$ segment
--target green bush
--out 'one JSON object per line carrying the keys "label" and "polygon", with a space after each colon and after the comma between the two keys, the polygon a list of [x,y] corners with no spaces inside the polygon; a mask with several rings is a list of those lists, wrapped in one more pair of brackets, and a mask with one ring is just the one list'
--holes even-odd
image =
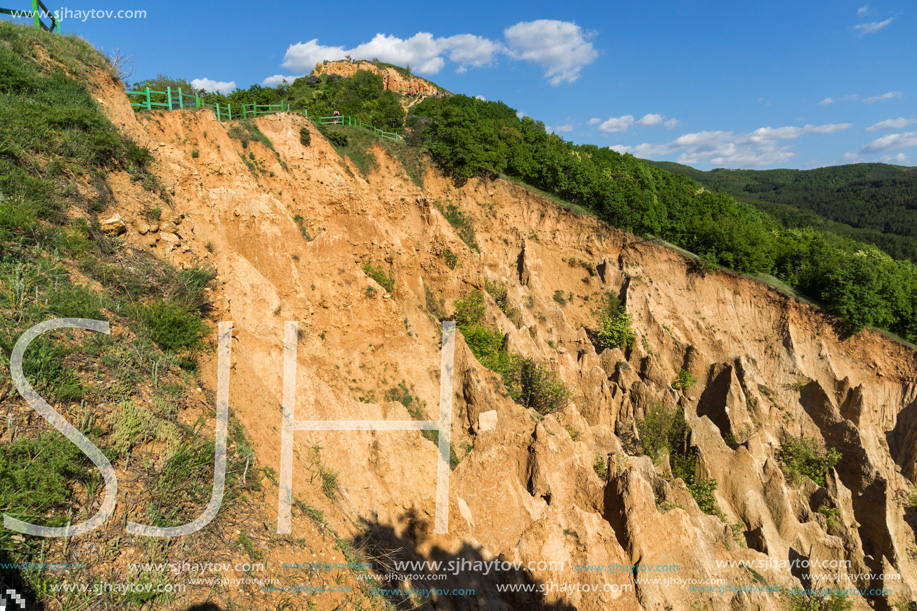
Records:
{"label": "green bush", "polygon": [[476,241],[472,218],[464,212],[455,204],[451,202],[443,204],[437,200],[435,204],[440,212],[455,230],[460,239],[471,249],[480,253],[480,248]]}
{"label": "green bush", "polygon": [[849,611],[853,605],[853,601],[849,598],[840,594],[833,594],[829,596],[822,596],[797,592],[791,590],[788,599],[784,601],[784,605],[791,611]]}
{"label": "green bush", "polygon": [[302,127],[300,130],[300,141],[303,146],[306,147],[310,146],[311,142],[311,134],[310,130],[306,127]]}
{"label": "green bush", "polygon": [[64,318],[79,318],[98,319],[102,318],[99,295],[94,291],[85,286],[74,286],[65,288],[59,288],[51,291],[48,295],[48,311],[56,316]]}
{"label": "green bush", "polygon": [[571,394],[564,384],[558,379],[555,374],[533,359],[521,358],[518,365],[518,390],[513,398],[524,407],[530,407],[544,415],[563,409],[569,401]]}
{"label": "green bush", "polygon": [[820,449],[813,438],[800,437],[802,438],[793,438],[782,444],[777,453],[777,457],[780,461],[785,475],[790,483],[797,484],[806,476],[821,486],[826,486],[826,474],[836,466],[842,456],[836,449],[830,448],[826,451]]}
{"label": "green bush", "polygon": [[685,449],[689,430],[682,410],[678,408],[665,408],[660,404],[656,404],[647,410],[643,419],[638,422],[637,427],[643,451],[654,461],[658,460],[663,453],[671,455]]}
{"label": "green bush", "polygon": [[697,378],[682,368],[678,373],[676,380],[672,382],[672,387],[677,390],[687,391],[697,382]]}
{"label": "green bush", "polygon": [[273,143],[257,126],[253,121],[247,120],[233,122],[228,131],[229,136],[242,142],[243,148],[247,148],[249,141],[255,141],[259,142],[272,151],[275,151]]}
{"label": "green bush", "polygon": [[484,294],[478,290],[473,290],[465,299],[456,301],[454,318],[458,327],[478,324],[483,317],[486,311],[486,305],[484,299]]}
{"label": "green bush", "polygon": [[185,307],[173,302],[164,302],[160,301],[141,308],[139,317],[146,326],[153,341],[165,350],[196,349],[202,347],[204,337],[209,331],[208,325],[201,319],[188,311]]}
{"label": "green bush", "polygon": [[[0,444],[0,512],[24,521],[50,526],[64,526],[67,519],[67,509],[76,505],[74,497],[76,486],[84,487],[90,480],[94,468],[79,448],[56,432],[45,434],[36,439],[22,437],[11,443]],[[0,547],[5,550],[10,549],[15,532],[4,528],[0,530]]]}
{"label": "green bush", "polygon": [[596,474],[601,480],[606,481],[608,474],[608,467],[606,458],[600,454],[596,454],[593,464],[593,468]]}
{"label": "green bush", "polygon": [[459,263],[457,255],[448,249],[444,249],[442,254],[446,264],[449,268],[454,270],[458,265]]}
{"label": "green bush", "polygon": [[717,479],[696,479],[697,463],[696,450],[690,446],[690,429],[685,419],[683,408],[666,408],[658,404],[650,408],[637,426],[643,452],[655,461],[664,454],[668,455],[673,478],[682,478],[701,510],[709,514],[722,517],[722,513],[717,505],[713,494],[717,487]]}
{"label": "green bush", "polygon": [[389,388],[383,395],[386,401],[393,401],[401,403],[412,415],[416,419],[423,419],[422,406],[423,402],[413,394],[413,387],[409,388],[403,380],[397,386]]}
{"label": "green bush", "polygon": [[518,309],[508,302],[508,290],[505,284],[495,281],[485,280],[485,289],[492,297],[500,309],[513,324],[518,328],[522,323],[521,318],[521,314]]}
{"label": "green bush", "polygon": [[826,523],[829,528],[836,523],[839,515],[839,509],[830,506],[824,502],[818,509],[818,513],[824,515],[826,519]]}
{"label": "green bush", "polygon": [[599,350],[618,347],[628,350],[632,349],[635,339],[635,334],[632,328],[632,318],[621,303],[618,297],[610,293],[604,293],[602,304],[597,312],[599,316],[599,328],[593,332],[593,340]]}
{"label": "green bush", "polygon": [[368,262],[363,265],[362,269],[365,274],[377,282],[387,293],[393,293],[395,286],[395,280],[386,274],[385,270],[381,266],[375,267],[370,263]]}
{"label": "green bush", "polygon": [[334,145],[342,147],[346,147],[349,142],[348,136],[340,131],[327,130],[325,134],[326,138]]}
{"label": "green bush", "polygon": [[533,408],[544,415],[563,408],[569,400],[570,392],[562,382],[558,380],[555,374],[536,361],[509,352],[506,348],[503,333],[485,328],[480,322],[486,310],[483,293],[475,289],[465,299],[456,301],[456,312],[454,316],[457,326],[470,350],[482,365],[502,376],[505,389],[512,399],[523,406]]}
{"label": "green bush", "polygon": [[715,499],[714,493],[717,488],[718,484],[716,479],[709,478],[697,480],[688,484],[688,488],[699,507],[705,513],[715,515],[721,514]]}
{"label": "green bush", "polygon": [[443,298],[437,296],[426,282],[424,283],[425,297],[425,305],[427,312],[431,315],[438,321],[447,320],[447,315],[445,309],[445,302]]}

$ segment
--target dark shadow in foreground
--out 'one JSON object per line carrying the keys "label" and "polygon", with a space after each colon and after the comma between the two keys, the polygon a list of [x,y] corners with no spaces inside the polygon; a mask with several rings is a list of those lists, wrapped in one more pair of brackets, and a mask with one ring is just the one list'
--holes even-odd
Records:
{"label": "dark shadow in foreground", "polygon": [[[482,566],[492,566],[494,560],[503,562],[501,557],[490,559],[484,556],[482,549],[465,543],[457,552],[449,552],[434,545],[428,555],[422,556],[417,550],[433,532],[432,520],[420,518],[414,511],[408,511],[400,522],[408,524],[402,535],[397,534],[393,527],[376,522],[363,522],[363,532],[349,542],[360,556],[354,561],[370,563],[374,574],[390,578],[369,587],[388,591],[383,596],[398,609],[431,609],[457,611],[485,609],[524,609],[552,611],[575,611],[575,607],[565,603],[546,603],[542,592],[547,591],[549,585],[534,580],[523,570],[481,570]],[[425,568],[395,569],[395,562],[421,562],[440,562],[440,570],[435,573]],[[423,596],[416,592],[433,589],[449,593]],[[410,575],[410,582],[397,579],[394,575]]]}
{"label": "dark shadow in foreground", "polygon": [[[0,550],[0,588],[0,603],[5,603],[5,608],[10,611],[17,611],[24,609],[31,611],[44,611],[46,608],[43,603],[37,601],[33,591],[26,584],[22,578],[21,571],[13,566],[13,561],[5,550]],[[11,590],[16,594],[9,594],[7,590]]]}

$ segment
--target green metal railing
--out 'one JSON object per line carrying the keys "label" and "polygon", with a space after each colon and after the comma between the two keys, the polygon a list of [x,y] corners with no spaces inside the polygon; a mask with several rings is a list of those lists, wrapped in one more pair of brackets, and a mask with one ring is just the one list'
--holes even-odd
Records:
{"label": "green metal railing", "polygon": [[[36,29],[43,29],[49,32],[60,33],[60,23],[58,14],[49,10],[40,0],[32,0],[32,12],[10,9],[0,8],[0,14],[7,14],[16,17],[33,17]],[[42,17],[50,18],[51,22],[50,27],[42,21]]]}
{"label": "green metal railing", "polygon": [[404,137],[398,133],[385,131],[369,124],[364,123],[352,117],[343,115],[338,116],[322,117],[308,117],[314,122],[320,125],[343,125],[366,128],[372,131],[377,136],[383,139],[399,142],[404,142]]}
{"label": "green metal railing", "polygon": [[[126,92],[128,96],[134,96],[140,101],[132,101],[132,108],[143,110],[152,110],[156,109],[173,110],[201,108],[208,108],[214,111],[220,122],[240,119],[253,118],[264,115],[291,111],[289,103],[283,103],[267,105],[251,104],[238,105],[234,108],[232,104],[206,104],[201,96],[196,92],[192,94],[183,93],[180,88],[173,90],[169,87],[164,91],[146,89]],[[323,117],[311,117],[304,111],[305,116],[319,125],[344,125],[369,129],[379,138],[397,142],[404,142],[404,137],[396,132],[386,131],[349,116],[343,115]]]}
{"label": "green metal railing", "polygon": [[139,96],[140,101],[132,101],[132,108],[150,110],[157,109],[174,110],[194,108],[208,108],[214,111],[220,121],[237,119],[251,118],[290,110],[289,104],[284,103],[268,105],[246,104],[233,108],[232,104],[206,104],[198,93],[183,93],[181,87],[173,91],[170,86],[164,91],[158,91],[147,88],[143,90],[126,92],[128,96]]}

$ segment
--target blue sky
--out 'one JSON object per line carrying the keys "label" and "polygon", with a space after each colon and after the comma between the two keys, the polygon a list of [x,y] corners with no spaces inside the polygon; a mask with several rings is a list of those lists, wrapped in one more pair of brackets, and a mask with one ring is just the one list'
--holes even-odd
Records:
{"label": "blue sky", "polygon": [[[63,21],[63,32],[78,34],[107,51],[119,48],[134,58],[135,81],[162,73],[216,87],[249,85],[307,73],[317,59],[351,56],[403,64],[452,91],[502,101],[540,121],[571,141],[608,146],[646,158],[677,161],[697,167],[806,168],[865,160],[917,165],[917,24],[913,2],[816,0],[688,3],[681,1],[589,3],[533,2],[513,7],[473,0],[451,3],[358,2],[314,4],[293,3],[264,8],[232,0],[215,4],[136,0],[116,3],[101,0],[79,4],[49,4],[50,9],[147,11],[143,19],[73,18]],[[26,0],[0,0],[8,9],[31,4]]]}

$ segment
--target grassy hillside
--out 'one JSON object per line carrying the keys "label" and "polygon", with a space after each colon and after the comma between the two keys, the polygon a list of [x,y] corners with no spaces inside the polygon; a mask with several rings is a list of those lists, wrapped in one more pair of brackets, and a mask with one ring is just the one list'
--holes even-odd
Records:
{"label": "grassy hillside", "polygon": [[712,190],[726,193],[768,212],[790,227],[815,227],[859,241],[875,245],[895,258],[917,262],[917,169],[884,164],[857,164],[807,170],[772,170],[762,171],[717,169],[707,172],[670,162],[648,162],[668,171],[686,176]]}
{"label": "grassy hillside", "polygon": [[[148,169],[151,153],[119,134],[91,96],[87,84],[92,73],[112,74],[112,67],[84,41],[0,22],[0,296],[0,405],[5,416],[0,456],[0,512],[37,525],[60,526],[82,522],[94,514],[104,488],[99,473],[86,456],[36,414],[10,384],[10,353],[19,336],[39,322],[68,316],[110,321],[111,335],[72,330],[50,331],[34,341],[25,354],[24,369],[28,381],[46,401],[101,449],[120,475],[119,503],[110,521],[119,525],[126,519],[158,526],[180,525],[200,515],[209,500],[213,476],[213,415],[198,387],[197,357],[210,350],[205,289],[214,273],[206,269],[179,270],[147,254],[129,248],[99,225],[113,196],[106,180],[109,173],[124,172],[141,187],[160,195],[160,185]],[[43,601],[54,599],[69,609],[84,608],[93,594],[55,595],[53,588],[60,583],[94,583],[121,558],[117,546],[101,548],[91,535],[74,540],[31,537],[0,528],[0,555],[4,563],[77,562],[81,567],[67,572],[2,567],[2,581],[26,594],[31,609],[45,609]],[[225,506],[231,506],[258,483],[250,474],[246,485],[239,476],[252,455],[239,426],[232,426]],[[123,597],[118,594],[100,597],[119,608],[146,609],[151,601],[168,602],[170,594],[152,592]],[[152,539],[133,548],[136,559],[162,560],[168,547]],[[203,550],[214,546],[214,533],[231,512],[223,512],[211,525],[190,537]],[[128,576],[138,582],[164,583],[167,574],[156,571]],[[106,562],[80,562],[88,552]]]}

